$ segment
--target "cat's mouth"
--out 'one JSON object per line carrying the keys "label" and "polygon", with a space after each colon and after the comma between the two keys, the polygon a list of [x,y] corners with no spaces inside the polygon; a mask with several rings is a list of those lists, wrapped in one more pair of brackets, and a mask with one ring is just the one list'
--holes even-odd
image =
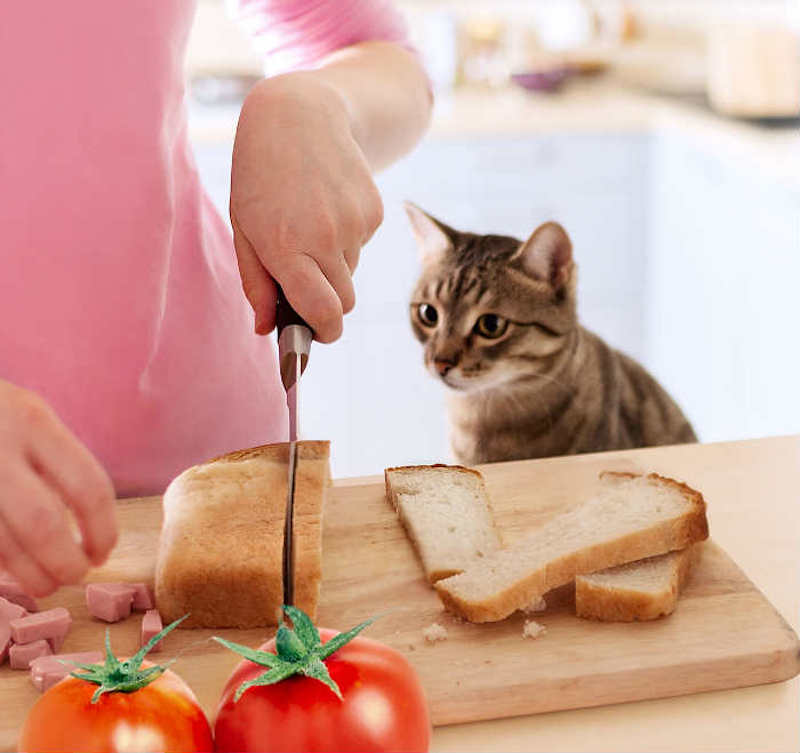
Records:
{"label": "cat's mouth", "polygon": [[451,389],[458,391],[476,391],[483,390],[498,386],[503,380],[490,376],[490,372],[485,369],[476,369],[470,370],[458,369],[454,369],[443,375],[437,375],[445,385]]}

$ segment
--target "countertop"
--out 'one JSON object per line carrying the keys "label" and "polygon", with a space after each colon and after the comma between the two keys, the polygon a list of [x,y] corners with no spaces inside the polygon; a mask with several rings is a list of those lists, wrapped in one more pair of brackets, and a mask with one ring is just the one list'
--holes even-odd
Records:
{"label": "countertop", "polygon": [[[432,751],[738,751],[797,751],[800,747],[800,677],[787,682],[665,699],[438,728],[434,732]],[[638,461],[701,489],[707,501],[711,535],[726,550],[798,633],[800,629],[800,435],[796,436],[704,445],[688,445],[635,451]],[[542,465],[580,462],[580,457],[541,460]],[[612,453],[617,457],[631,453]]]}
{"label": "countertop", "polygon": [[[509,137],[558,132],[678,132],[712,153],[737,162],[796,190],[800,190],[800,130],[794,124],[768,125],[724,118],[697,101],[634,89],[609,75],[567,82],[561,91],[553,93],[533,93],[511,86],[494,89],[463,87],[437,97],[428,139],[453,139],[487,137]],[[189,103],[189,130],[191,139],[196,143],[232,142],[239,111],[239,105],[209,106]]]}
{"label": "countertop", "polygon": [[[527,479],[537,479],[544,490],[567,474],[580,477],[606,467],[650,469],[681,480],[702,491],[706,500],[711,536],[729,554],[795,631],[800,630],[800,437],[794,436],[703,445],[688,445],[525,461],[487,469],[487,473],[514,473],[515,465],[525,465]],[[800,747],[800,676],[785,682],[661,699],[434,728],[431,751],[797,751]],[[124,566],[125,577],[140,581],[151,574],[157,539],[152,517],[132,516],[131,505],[121,507],[122,534],[115,567]],[[113,639],[120,645],[138,639],[138,623],[129,620],[117,628]],[[359,485],[381,483],[381,476],[336,480],[333,485],[354,491]],[[204,657],[206,672],[221,671],[210,657]],[[85,620],[72,630],[98,631]],[[107,571],[102,579],[119,580],[121,571]],[[23,711],[0,706],[0,717]],[[196,680],[194,686],[199,698],[209,693]],[[71,597],[82,601],[82,590],[77,587]],[[193,666],[200,667],[200,654],[193,654]],[[345,580],[345,591],[353,584]]]}

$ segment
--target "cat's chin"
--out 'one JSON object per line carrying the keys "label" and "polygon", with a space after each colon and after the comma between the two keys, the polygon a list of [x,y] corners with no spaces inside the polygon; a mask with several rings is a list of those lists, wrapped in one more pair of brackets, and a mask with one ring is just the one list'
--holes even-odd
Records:
{"label": "cat's chin", "polygon": [[463,377],[447,375],[439,378],[443,385],[451,391],[462,395],[467,394],[474,394],[486,392],[497,389],[506,383],[506,379],[491,378],[486,376],[472,377]]}

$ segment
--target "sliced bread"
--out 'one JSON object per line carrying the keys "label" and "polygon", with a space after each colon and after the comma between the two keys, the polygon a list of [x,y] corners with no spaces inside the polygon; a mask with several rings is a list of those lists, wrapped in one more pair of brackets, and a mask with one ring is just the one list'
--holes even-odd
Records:
{"label": "sliced bread", "polygon": [[679,482],[653,474],[646,476],[623,473],[603,473],[601,477],[601,487],[595,496],[578,506],[552,519],[509,548],[497,551],[480,561],[472,563],[464,572],[436,582],[435,587],[447,609],[473,622],[496,621],[529,604],[537,597],[558,586],[571,582],[576,576],[683,548],[708,536],[705,503],[700,493]]}
{"label": "sliced bread", "polygon": [[[165,624],[190,613],[182,627],[251,628],[276,624],[283,598],[282,555],[288,475],[289,443],[280,443],[234,452],[188,469],[171,482],[163,498],[164,515],[156,567],[156,602]],[[321,513],[328,485],[328,442],[298,442],[295,503],[295,562],[297,605],[309,613],[315,613],[321,573]]]}
{"label": "sliced bread", "polygon": [[581,617],[605,621],[635,621],[652,620],[672,613],[676,606],[679,594],[689,576],[690,571],[699,556],[702,544],[695,544],[684,549],[622,565],[590,574],[578,576],[575,580],[575,596],[576,614]]}
{"label": "sliced bread", "polygon": [[478,471],[460,466],[434,465],[389,468],[385,470],[386,492],[419,555],[428,580],[432,583],[462,571],[475,561],[489,556],[500,549],[501,543],[494,524],[490,504],[483,479]]}

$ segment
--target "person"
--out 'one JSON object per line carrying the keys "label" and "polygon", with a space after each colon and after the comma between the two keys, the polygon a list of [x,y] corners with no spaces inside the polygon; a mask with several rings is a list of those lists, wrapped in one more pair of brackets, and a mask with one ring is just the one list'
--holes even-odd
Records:
{"label": "person", "polygon": [[[382,221],[382,203],[371,174],[404,154],[421,138],[430,117],[431,95],[427,77],[408,40],[402,18],[387,0],[234,0],[234,9],[262,52],[268,75],[249,91],[241,110],[233,152],[230,209],[231,232],[201,188],[188,140],[182,60],[195,4],[186,0],[130,3],[84,0],[79,3],[16,3],[0,29],[0,63],[4,101],[0,174],[3,272],[0,287],[0,565],[36,597],[78,580],[108,556],[116,541],[114,497],[158,493],[185,467],[233,449],[286,439],[286,409],[272,339],[261,337],[273,330],[277,282],[322,343],[335,342],[355,301],[352,277],[361,249]],[[76,519],[80,535],[71,534],[70,513]]]}

